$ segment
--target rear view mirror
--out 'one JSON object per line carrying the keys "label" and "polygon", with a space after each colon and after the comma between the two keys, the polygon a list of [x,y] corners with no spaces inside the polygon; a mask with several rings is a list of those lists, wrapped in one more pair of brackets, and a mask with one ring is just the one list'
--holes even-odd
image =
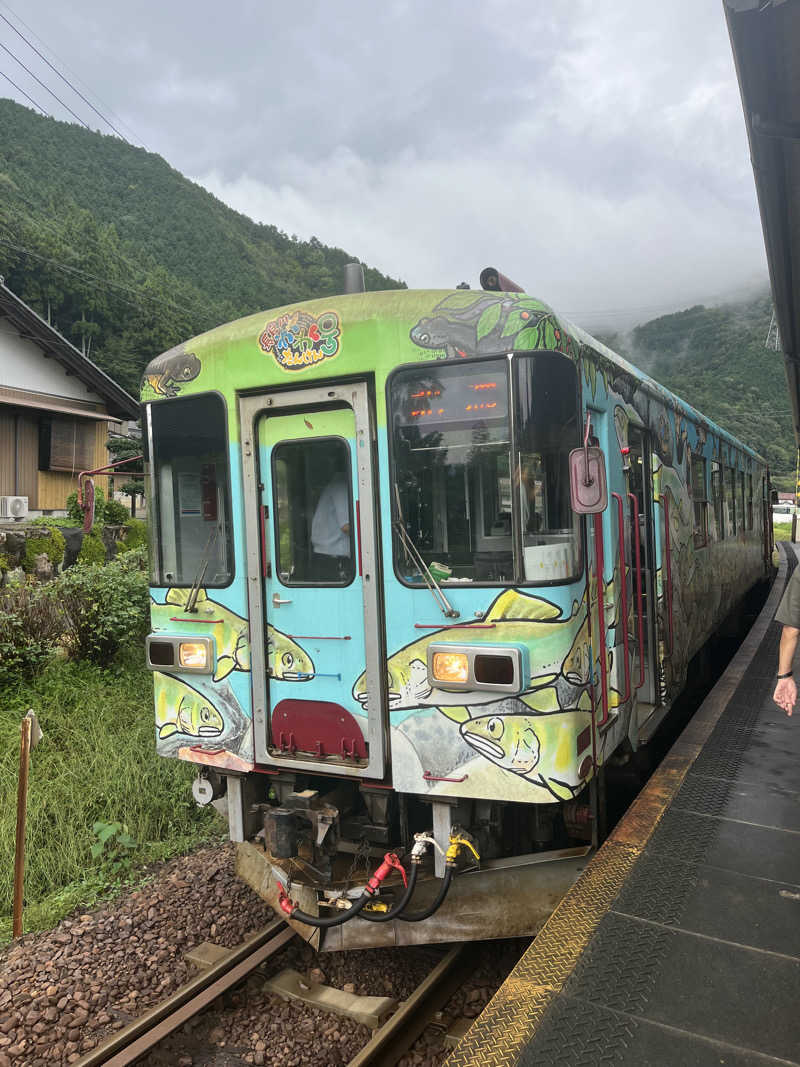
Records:
{"label": "rear view mirror", "polygon": [[581,514],[591,514],[603,512],[607,508],[608,500],[604,455],[601,448],[594,446],[587,446],[571,450],[569,457],[571,505],[574,512]]}

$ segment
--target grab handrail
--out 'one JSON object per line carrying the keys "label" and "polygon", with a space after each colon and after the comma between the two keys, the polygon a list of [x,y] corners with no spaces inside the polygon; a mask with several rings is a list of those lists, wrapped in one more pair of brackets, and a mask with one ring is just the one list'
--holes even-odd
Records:
{"label": "grab handrail", "polygon": [[671,549],[670,527],[669,520],[669,498],[662,494],[659,500],[664,509],[665,529],[666,575],[667,586],[666,595],[668,614],[669,651],[672,655],[674,645],[673,634],[673,603]]}
{"label": "grab handrail", "polygon": [[609,713],[607,673],[607,654],[605,632],[604,575],[604,563],[602,517],[601,513],[595,513],[594,518],[595,551],[597,580],[598,626],[598,638],[603,718],[597,725],[602,727],[608,722]]}
{"label": "grab handrail", "polygon": [[644,685],[645,679],[644,656],[644,627],[642,589],[641,552],[639,521],[640,516],[638,498],[634,493],[628,492],[628,496],[633,505],[634,543],[636,558],[637,606],[637,620],[640,674],[639,681],[635,688],[635,692]]}
{"label": "grab handrail", "polygon": [[611,495],[617,500],[620,582],[620,594],[622,618],[624,659],[625,687],[625,693],[622,703],[626,705],[631,695],[631,678],[629,656],[628,620],[627,599],[627,580],[625,550],[625,533],[622,495],[613,491]]}

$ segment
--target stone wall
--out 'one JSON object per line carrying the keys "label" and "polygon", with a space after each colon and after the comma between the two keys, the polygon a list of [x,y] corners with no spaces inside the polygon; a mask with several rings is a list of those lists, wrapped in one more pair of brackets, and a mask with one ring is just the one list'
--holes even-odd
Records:
{"label": "stone wall", "polygon": [[[0,585],[5,584],[8,577],[22,571],[28,540],[44,538],[49,535],[51,527],[22,523],[0,524]],[[85,534],[81,528],[69,527],[55,527],[65,539],[63,562],[54,564],[45,553],[35,556],[36,564],[31,573],[40,580],[49,580],[53,574],[74,564],[78,558]],[[117,543],[125,533],[125,526],[108,524],[99,529],[105,551],[105,557],[107,561],[116,555]]]}

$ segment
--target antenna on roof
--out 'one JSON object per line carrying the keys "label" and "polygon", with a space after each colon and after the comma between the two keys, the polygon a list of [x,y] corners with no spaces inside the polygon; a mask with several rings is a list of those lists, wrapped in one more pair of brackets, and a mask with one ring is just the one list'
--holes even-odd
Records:
{"label": "antenna on roof", "polygon": [[345,294],[358,293],[365,292],[366,290],[363,267],[361,263],[357,262],[352,262],[345,265],[345,269],[344,290]]}
{"label": "antenna on roof", "polygon": [[523,288],[502,274],[495,268],[491,267],[487,267],[480,273],[480,283],[483,290],[502,292],[525,292]]}

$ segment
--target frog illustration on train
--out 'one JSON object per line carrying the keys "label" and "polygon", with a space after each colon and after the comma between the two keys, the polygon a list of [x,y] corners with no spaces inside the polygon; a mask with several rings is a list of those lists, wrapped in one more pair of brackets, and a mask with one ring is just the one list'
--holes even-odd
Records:
{"label": "frog illustration on train", "polygon": [[185,351],[184,345],[179,345],[151,361],[147,368],[147,372],[143,380],[143,388],[148,387],[157,396],[172,398],[178,395],[183,385],[197,378],[202,368],[200,360],[194,353]]}

